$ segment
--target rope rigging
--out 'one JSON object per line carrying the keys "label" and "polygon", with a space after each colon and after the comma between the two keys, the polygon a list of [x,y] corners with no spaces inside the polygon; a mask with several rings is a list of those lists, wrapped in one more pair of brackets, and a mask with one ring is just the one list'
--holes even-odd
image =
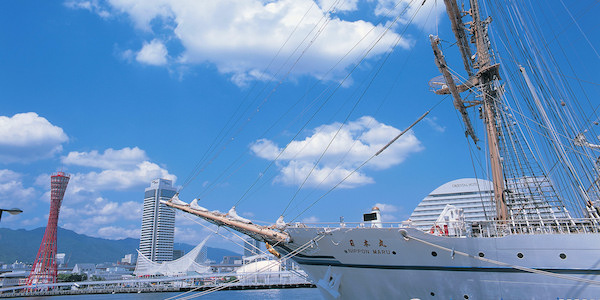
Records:
{"label": "rope rigging", "polygon": [[421,116],[407,128],[400,133],[389,143],[383,148],[379,151],[371,156],[360,165],[354,169],[346,176],[307,207],[292,219],[289,223],[293,222],[300,216],[307,211],[313,206],[330,193],[338,187],[361,168],[369,162],[376,157],[388,147],[392,143],[407,132],[411,128],[419,122],[428,114],[435,108],[444,101],[448,97],[444,97]]}
{"label": "rope rigging", "polygon": [[[241,106],[248,98],[260,80],[256,80],[251,90],[246,94],[242,102],[228,120],[217,135],[201,159],[188,176],[179,192],[188,185],[208,166],[217,158],[222,151],[224,151],[229,143],[234,140],[236,135],[239,134],[252,118],[252,117],[247,118],[245,123],[240,125],[235,135],[228,139],[218,152],[213,154],[210,161],[204,162],[211,153],[215,152],[219,144],[221,144],[234,128],[235,124],[239,123],[245,113],[240,113],[235,122],[231,122],[240,110]],[[341,0],[335,0],[332,4],[327,12],[323,13],[321,18],[305,36],[292,53],[286,58],[285,63],[294,55],[306,40],[322,22]],[[313,3],[298,22],[285,41],[271,60],[269,64],[261,74],[265,74],[270,67],[294,34],[306,16],[315,4]],[[271,91],[271,94],[280,86],[283,81],[291,72],[293,68],[306,51],[313,43],[309,43],[299,56],[293,66],[289,67],[288,72]],[[330,20],[328,18],[323,24],[321,29],[313,38],[313,42]],[[253,116],[259,111],[261,106],[265,104],[270,95],[263,99],[262,103],[254,112]],[[261,93],[266,89],[266,84],[259,93],[255,97],[253,101],[256,101]],[[276,76],[284,68],[285,62],[274,75]],[[245,110],[246,113],[253,103],[249,103]],[[229,127],[225,133],[222,132]]]}
{"label": "rope rigging", "polygon": [[[259,176],[233,206],[237,206],[244,200],[249,192],[275,163],[283,154],[287,148],[303,131],[314,118],[328,102],[332,98],[334,94],[346,81],[358,67],[367,57],[377,44],[400,18],[407,12],[410,6],[406,6],[404,10],[396,16],[396,18],[386,26],[384,32],[380,34],[378,38],[367,48],[354,65],[347,73],[345,77],[338,83],[330,94],[325,99],[306,122],[304,123],[291,140],[268,165],[263,172],[261,172]],[[369,33],[366,33],[363,37],[353,48],[346,52],[345,57],[351,53],[354,49]],[[400,42],[402,36],[399,36],[396,41],[394,47]],[[341,58],[336,65],[338,64],[345,58]],[[407,24],[403,33],[405,32],[408,25]],[[329,70],[334,70],[335,66]],[[414,19],[414,14],[411,20]],[[399,5],[401,1],[396,4]],[[411,0],[411,2],[415,0]]]}

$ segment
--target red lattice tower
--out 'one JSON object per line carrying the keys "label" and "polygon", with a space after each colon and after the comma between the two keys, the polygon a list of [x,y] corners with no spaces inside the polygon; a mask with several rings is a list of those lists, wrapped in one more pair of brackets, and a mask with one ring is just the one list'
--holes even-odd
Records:
{"label": "red lattice tower", "polygon": [[57,275],[57,266],[55,258],[57,251],[57,225],[60,208],[70,176],[62,172],[58,172],[51,176],[51,204],[47,227],[31,271],[27,281],[27,285],[56,283]]}

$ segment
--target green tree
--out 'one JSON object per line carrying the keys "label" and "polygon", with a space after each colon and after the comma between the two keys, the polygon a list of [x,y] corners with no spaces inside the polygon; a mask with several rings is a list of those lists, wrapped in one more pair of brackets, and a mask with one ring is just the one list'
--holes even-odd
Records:
{"label": "green tree", "polygon": [[75,282],[84,281],[87,279],[87,275],[85,274],[72,274],[60,273],[62,274],[58,274],[57,279],[58,282]]}

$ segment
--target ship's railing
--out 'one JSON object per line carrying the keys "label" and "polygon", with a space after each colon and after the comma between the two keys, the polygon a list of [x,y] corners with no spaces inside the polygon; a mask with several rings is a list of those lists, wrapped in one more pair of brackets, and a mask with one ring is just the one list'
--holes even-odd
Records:
{"label": "ship's railing", "polygon": [[[442,236],[462,236],[485,237],[492,237],[505,236],[513,234],[581,234],[600,233],[600,220],[591,218],[583,218],[579,219],[567,218],[561,219],[555,218],[553,219],[512,220],[500,221],[494,220],[484,221],[466,222],[462,221],[456,222],[448,221],[435,223],[428,229],[421,229],[431,234]],[[328,229],[343,228],[417,228],[412,223],[406,222],[381,222],[376,225],[371,224],[367,222],[319,223],[293,223],[288,226],[297,228],[308,227],[320,227]]]}
{"label": "ship's railing", "polygon": [[513,234],[579,234],[600,233],[600,225],[599,220],[590,218],[582,219],[574,219],[570,218],[560,219],[541,219],[527,220],[487,221],[470,222],[466,224],[465,229],[466,234],[472,236],[486,237],[503,236]]}
{"label": "ship's railing", "polygon": [[368,222],[295,222],[288,224],[288,227],[297,228],[324,227],[322,228],[386,228],[397,228],[408,227],[405,222],[379,222],[378,225],[374,225]]}

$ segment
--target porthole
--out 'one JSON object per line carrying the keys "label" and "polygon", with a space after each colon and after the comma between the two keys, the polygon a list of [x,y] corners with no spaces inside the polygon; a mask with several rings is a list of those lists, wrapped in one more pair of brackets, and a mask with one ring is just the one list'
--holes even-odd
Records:
{"label": "porthole", "polygon": [[436,255],[437,257],[437,252],[433,251],[432,250],[431,255],[435,257]]}
{"label": "porthole", "polygon": [[434,292],[430,292],[431,297],[432,296],[435,296],[435,293]]}
{"label": "porthole", "polygon": [[478,253],[479,257],[484,257],[485,256],[483,252],[480,252]]}
{"label": "porthole", "polygon": [[566,254],[564,253],[560,253],[559,257],[562,259],[566,259]]}
{"label": "porthole", "polygon": [[522,259],[524,255],[523,254],[519,252],[518,254],[517,252],[517,257],[521,259],[521,257]]}
{"label": "porthole", "polygon": [[392,251],[392,254],[395,255],[396,255],[396,251]]}
{"label": "porthole", "polygon": [[467,295],[462,296],[465,298],[463,299],[469,299],[469,296]]}

